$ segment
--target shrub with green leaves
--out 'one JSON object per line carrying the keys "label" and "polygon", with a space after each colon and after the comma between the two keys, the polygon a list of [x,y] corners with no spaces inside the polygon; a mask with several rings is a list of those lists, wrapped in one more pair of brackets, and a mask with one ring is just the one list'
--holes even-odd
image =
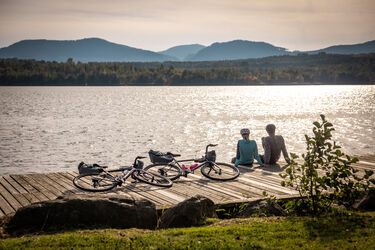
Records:
{"label": "shrub with green leaves", "polygon": [[322,120],[321,123],[317,121],[313,123],[313,136],[305,135],[307,147],[306,153],[302,155],[303,163],[296,162],[299,157],[295,154],[291,153],[290,164],[285,173],[279,175],[284,179],[280,185],[291,187],[297,190],[300,195],[300,199],[291,200],[284,205],[290,212],[294,212],[298,214],[318,214],[329,210],[333,204],[342,205],[346,207],[352,206],[355,201],[363,192],[368,190],[371,183],[375,184],[375,180],[370,178],[374,171],[367,170],[360,176],[359,170],[353,167],[354,163],[358,162],[357,158],[344,154],[341,149],[332,138],[333,125],[325,119],[325,115],[320,115]]}

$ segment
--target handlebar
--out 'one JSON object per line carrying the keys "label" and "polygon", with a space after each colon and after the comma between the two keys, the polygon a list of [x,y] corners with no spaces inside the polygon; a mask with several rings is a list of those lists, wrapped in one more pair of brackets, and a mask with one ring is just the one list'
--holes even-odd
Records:
{"label": "handlebar", "polygon": [[137,162],[137,160],[147,158],[142,156],[137,156],[134,161],[133,166],[136,166]]}
{"label": "handlebar", "polygon": [[206,146],[206,150],[205,153],[207,154],[209,146],[210,147],[215,147],[219,144],[209,144]]}
{"label": "handlebar", "polygon": [[165,153],[168,155],[171,155],[173,157],[178,157],[182,155],[180,154],[174,154],[170,152]]}

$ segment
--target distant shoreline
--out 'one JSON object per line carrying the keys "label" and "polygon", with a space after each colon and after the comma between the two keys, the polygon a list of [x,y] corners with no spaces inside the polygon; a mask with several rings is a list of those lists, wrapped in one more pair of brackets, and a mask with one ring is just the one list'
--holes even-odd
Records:
{"label": "distant shoreline", "polygon": [[0,83],[0,87],[187,87],[191,86],[198,87],[223,86],[229,87],[256,86],[254,87],[271,86],[324,86],[331,85],[340,86],[338,85],[345,86],[372,85],[375,85],[375,81],[374,83],[277,83],[271,84],[267,83],[253,84],[229,84],[225,83],[221,84],[220,83],[216,84],[171,84],[167,85],[163,84],[126,84],[122,85],[106,84],[86,84],[88,85],[80,84],[4,84]]}
{"label": "distant shoreline", "polygon": [[281,56],[256,59],[228,61],[193,62],[138,63],[102,63],[98,62],[86,63],[76,63],[71,60],[63,63],[29,60],[7,59],[0,59],[0,85],[31,86],[83,86],[87,85],[94,86],[271,86],[290,85],[294,86],[301,85],[340,85],[375,84],[375,73],[373,69],[375,62],[375,54],[347,55],[318,54],[314,55]]}

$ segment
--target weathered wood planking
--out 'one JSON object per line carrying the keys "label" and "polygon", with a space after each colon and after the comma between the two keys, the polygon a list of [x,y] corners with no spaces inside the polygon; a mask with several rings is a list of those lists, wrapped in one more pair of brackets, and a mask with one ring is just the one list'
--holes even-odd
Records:
{"label": "weathered wood planking", "polygon": [[[263,190],[278,197],[286,197],[299,194],[294,190],[281,186],[279,182],[283,179],[278,174],[283,172],[286,168],[281,162],[280,166],[270,166],[263,168],[256,166],[251,168],[240,166],[241,175],[235,180],[223,182],[215,181],[208,179],[201,175],[200,170],[176,180],[171,188],[163,188],[149,185],[129,180],[121,187],[115,188],[107,193],[123,194],[127,194],[139,199],[143,198],[154,202],[158,208],[169,207],[197,194],[205,196],[211,199],[218,204],[224,204],[248,201],[263,197]],[[61,195],[70,194],[83,194],[88,193],[76,188],[72,182],[73,178],[78,174],[75,170],[71,172],[55,173],[0,176],[0,217],[14,212],[21,207],[40,201],[52,200]],[[355,165],[360,172],[364,172],[364,170],[375,170],[375,155],[368,155],[360,157],[360,161]]]}

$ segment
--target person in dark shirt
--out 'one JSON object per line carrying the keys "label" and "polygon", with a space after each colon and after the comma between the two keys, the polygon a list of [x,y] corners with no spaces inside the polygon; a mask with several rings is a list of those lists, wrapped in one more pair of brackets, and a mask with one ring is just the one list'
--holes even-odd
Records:
{"label": "person in dark shirt", "polygon": [[264,155],[261,155],[261,160],[262,160],[264,164],[276,164],[280,157],[282,151],[284,158],[289,165],[290,163],[288,153],[285,145],[284,138],[280,135],[275,135],[276,126],[273,124],[269,124],[266,126],[266,130],[269,136],[265,137],[262,137],[262,145],[264,149]]}

